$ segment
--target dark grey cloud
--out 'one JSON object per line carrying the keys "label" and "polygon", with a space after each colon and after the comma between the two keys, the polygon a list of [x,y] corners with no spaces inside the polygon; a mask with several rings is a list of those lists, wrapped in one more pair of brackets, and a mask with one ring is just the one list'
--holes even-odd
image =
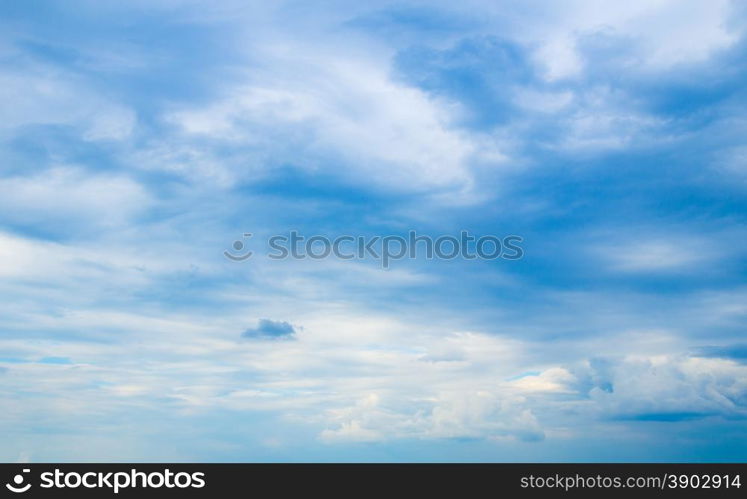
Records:
{"label": "dark grey cloud", "polygon": [[295,336],[296,328],[290,323],[282,321],[275,321],[267,319],[260,319],[257,328],[249,328],[242,333],[242,338],[259,338],[270,339],[291,338]]}

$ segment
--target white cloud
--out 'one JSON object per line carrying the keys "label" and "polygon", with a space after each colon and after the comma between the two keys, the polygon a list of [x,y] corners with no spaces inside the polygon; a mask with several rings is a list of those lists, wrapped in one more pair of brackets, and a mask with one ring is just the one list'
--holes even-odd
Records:
{"label": "white cloud", "polygon": [[547,392],[545,393],[557,392],[561,393],[566,392],[572,392],[569,388],[575,380],[572,374],[564,368],[557,367],[548,369],[539,374],[535,375],[524,376],[512,382],[512,385],[523,392]]}
{"label": "white cloud", "polygon": [[[716,171],[725,172],[729,175],[729,179],[737,179],[743,182],[747,185],[747,146],[737,146],[726,150],[717,155],[717,157],[712,166]],[[737,128],[738,124],[731,124]]]}
{"label": "white cloud", "polygon": [[731,242],[742,237],[738,232],[719,232],[707,234],[692,228],[690,234],[679,231],[673,231],[669,228],[648,227],[637,231],[628,230],[614,235],[607,235],[607,242],[590,244],[590,253],[614,272],[631,273],[642,273],[651,272],[659,274],[676,273],[702,273],[706,265],[711,264],[708,269],[716,268],[715,264],[729,258],[732,254]]}
{"label": "white cloud", "polygon": [[620,418],[665,418],[669,415],[686,417],[715,415],[731,417],[736,416],[747,417],[747,366],[730,360],[715,358],[705,358],[671,355],[629,357],[611,364],[607,375],[613,390],[592,389],[591,394],[596,410],[607,417]]}
{"label": "white cloud", "polygon": [[389,77],[387,64],[363,59],[356,60],[322,52],[308,57],[308,46],[303,57],[288,55],[301,52],[290,49],[265,55],[271,62],[271,70],[252,74],[250,82],[230,90],[224,99],[201,109],[182,109],[171,113],[167,118],[189,134],[208,135],[215,140],[240,141],[250,147],[278,150],[278,144],[266,143],[274,135],[283,142],[294,141],[299,151],[294,157],[284,157],[286,161],[316,170],[331,171],[354,182],[387,187],[396,190],[417,190],[435,188],[469,188],[471,180],[469,160],[475,148],[468,138],[449,128],[449,109],[417,89],[393,82]]}
{"label": "white cloud", "polygon": [[0,178],[0,207],[6,219],[19,223],[47,226],[60,223],[70,229],[75,228],[74,224],[91,224],[97,227],[111,227],[123,225],[132,217],[148,208],[152,202],[150,195],[140,184],[122,174],[92,173],[84,169],[73,166],[58,166],[29,175],[22,175]]}
{"label": "white cloud", "polygon": [[[154,171],[172,172],[192,181],[188,187],[161,184],[175,197],[156,201],[156,195],[122,170],[93,171],[80,166],[61,165],[0,178],[0,210],[9,226],[88,231],[86,242],[53,243],[0,231],[0,314],[2,365],[3,408],[0,428],[14,428],[15,444],[0,449],[0,457],[14,460],[26,436],[42,426],[58,432],[34,449],[74,449],[59,453],[95,451],[81,460],[110,456],[126,433],[131,456],[155,458],[151,435],[183,417],[231,412],[238,430],[258,413],[270,414],[279,427],[290,422],[329,443],[456,438],[531,440],[563,434],[568,427],[594,430],[602,420],[684,414],[744,417],[746,366],[726,359],[709,359],[683,354],[694,340],[682,322],[740,328],[745,310],[744,290],[710,293],[676,305],[667,302],[667,328],[646,316],[650,296],[610,295],[591,290],[561,302],[558,315],[529,312],[519,320],[496,321],[488,329],[455,332],[425,290],[451,281],[404,265],[386,272],[359,262],[283,262],[282,268],[254,260],[242,268],[221,260],[220,233],[228,224],[274,220],[271,209],[251,211],[239,220],[237,209],[261,205],[242,191],[241,205],[223,194],[237,183],[260,178],[277,166],[288,165],[337,176],[362,187],[413,193],[446,193],[440,200],[475,193],[475,162],[491,167],[509,161],[497,137],[457,131],[451,123],[460,110],[399,81],[390,73],[394,42],[369,43],[345,33],[351,46],[336,46],[323,14],[315,13],[313,32],[254,30],[257,25],[280,26],[265,9],[252,24],[234,6],[209,9],[197,2],[188,22],[234,22],[252,57],[226,62],[241,70],[237,80],[216,82],[206,105],[172,102],[164,118],[174,127],[156,133],[137,149],[128,144],[138,122],[133,110],[99,94],[79,75],[34,65],[0,73],[3,100],[13,104],[0,108],[0,129],[10,137],[27,125],[62,125],[76,131],[84,141],[124,141],[118,154],[144,178]],[[569,78],[588,70],[575,45],[578,38],[603,27],[641,43],[645,69],[696,61],[734,41],[722,25],[724,3],[692,5],[692,10],[664,1],[606,6],[573,2],[542,18],[534,15],[523,39],[547,65],[550,79]],[[627,147],[664,123],[636,111],[623,97],[603,86],[574,92],[517,89],[517,105],[560,120],[567,138],[559,147],[569,150],[603,150]],[[724,254],[702,238],[664,235],[655,239],[594,246],[594,256],[614,272],[639,274],[696,271]],[[241,332],[264,316],[299,325],[295,342],[241,341]],[[488,270],[475,279],[476,292],[522,284]],[[85,428],[109,435],[80,448],[64,437],[72,428],[85,437]],[[284,198],[284,214],[298,206],[309,219],[329,208]],[[102,51],[89,66],[121,70],[129,64]],[[485,322],[484,317],[462,317],[474,308],[457,303],[453,324]],[[370,293],[410,292],[424,295],[371,303]],[[486,19],[483,35],[504,34],[487,23],[491,6],[464,7]],[[166,207],[159,222],[136,223],[152,206]],[[734,149],[727,168],[743,171],[743,150]],[[596,336],[562,338],[562,332],[598,330]],[[420,220],[435,220],[413,195]],[[44,357],[67,357],[70,365],[43,363]],[[459,211],[446,221],[469,219],[473,214]],[[343,9],[331,15],[337,24],[348,17]],[[501,317],[498,300],[485,308]],[[365,301],[350,291],[361,285]],[[392,223],[385,212],[375,224]]]}
{"label": "white cloud", "polygon": [[584,62],[579,56],[576,47],[578,37],[603,30],[626,38],[639,44],[641,49],[640,59],[646,69],[668,68],[677,64],[698,62],[707,58],[715,51],[728,47],[738,39],[739,33],[730,30],[727,22],[731,11],[731,2],[724,0],[706,2],[691,0],[685,2],[670,0],[647,1],[641,0],[610,3],[602,3],[591,0],[574,0],[552,6],[552,14],[543,19],[537,18],[535,9],[548,7],[545,3],[535,4],[534,9],[526,9],[531,15],[525,20],[520,17],[519,22],[524,32],[516,35],[533,44],[539,42],[538,59],[547,69],[547,78],[553,80],[578,76],[584,71],[593,71],[593,67],[585,67]]}
{"label": "white cloud", "polygon": [[8,104],[0,107],[0,129],[7,133],[13,133],[21,127],[32,125],[66,125],[76,128],[85,140],[124,140],[130,136],[136,123],[136,117],[131,109],[98,94],[85,80],[51,67],[31,64],[17,69],[6,69],[0,73],[0,88],[2,88],[2,100]]}
{"label": "white cloud", "polygon": [[682,269],[695,264],[702,260],[704,256],[698,252],[690,245],[685,245],[670,241],[642,241],[642,242],[617,249],[615,255],[608,255],[614,259],[614,268],[618,270],[634,272],[662,271]]}
{"label": "white cloud", "polygon": [[356,441],[377,441],[401,438],[491,438],[507,436],[528,440],[542,439],[544,435],[540,426],[531,411],[523,406],[521,399],[509,394],[501,395],[485,391],[468,391],[443,392],[413,404],[404,412],[382,407],[379,396],[370,394],[357,402],[354,406],[343,409],[329,411],[327,417],[333,428],[326,429],[319,435],[322,440],[330,443]]}
{"label": "white cloud", "polygon": [[[281,317],[300,326],[295,342],[240,341],[240,333],[253,314],[236,309],[219,317],[207,317],[198,312],[147,314],[141,311],[76,310],[54,317],[33,317],[35,324],[48,330],[109,331],[106,342],[75,340],[55,341],[52,336],[32,342],[0,338],[0,347],[6,354],[33,360],[52,355],[71,358],[72,365],[51,365],[31,362],[8,364],[3,383],[13,393],[36,393],[33,411],[54,410],[57,417],[88,418],[157,404],[173,414],[196,415],[228,410],[248,415],[256,412],[273,413],[279,420],[314,432],[327,444],[418,439],[466,438],[533,441],[555,437],[582,423],[590,432],[611,420],[693,415],[736,416],[745,414],[747,366],[724,359],[708,359],[673,353],[649,354],[651,342],[663,335],[662,352],[682,349],[682,340],[666,331],[599,338],[600,349],[587,342],[580,351],[574,342],[553,345],[553,355],[540,354],[541,345],[482,333],[452,333],[442,326],[424,323],[418,328],[399,320],[329,304],[323,309],[312,303]],[[30,406],[12,397],[2,423],[22,427]],[[67,404],[65,394],[75,390],[77,404]],[[585,361],[587,351],[597,352],[601,357]],[[54,378],[54,391],[46,380]],[[24,391],[14,391],[23,382]]]}

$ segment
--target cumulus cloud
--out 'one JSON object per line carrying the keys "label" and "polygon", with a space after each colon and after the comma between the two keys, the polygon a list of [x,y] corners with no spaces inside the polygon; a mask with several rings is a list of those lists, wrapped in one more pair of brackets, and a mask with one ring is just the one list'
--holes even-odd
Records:
{"label": "cumulus cloud", "polygon": [[479,391],[463,393],[441,393],[417,403],[418,411],[403,412],[383,406],[379,396],[371,393],[351,407],[329,411],[327,418],[333,426],[321,432],[320,437],[324,442],[360,442],[418,438],[422,439],[487,438],[511,437],[529,441],[544,439],[544,433],[530,409],[526,408],[514,396]]}
{"label": "cumulus cloud", "polygon": [[590,397],[598,406],[600,413],[606,417],[657,420],[670,420],[682,415],[686,417],[701,417],[714,416],[747,418],[747,367],[728,359],[681,356],[663,356],[644,358],[631,357],[614,363],[609,369],[610,390],[591,389]]}
{"label": "cumulus cloud", "polygon": [[390,79],[386,67],[371,61],[364,61],[322,53],[300,59],[290,57],[297,51],[287,49],[279,54],[266,54],[273,66],[271,72],[253,74],[248,83],[229,90],[225,98],[203,109],[183,109],[172,112],[167,119],[190,134],[207,136],[218,141],[241,142],[262,154],[286,155],[280,144],[260,131],[269,127],[285,142],[290,139],[303,156],[282,158],[303,168],[328,170],[356,184],[361,180],[394,190],[469,187],[469,158],[475,148],[469,139],[449,128],[449,109],[417,89],[399,84]]}

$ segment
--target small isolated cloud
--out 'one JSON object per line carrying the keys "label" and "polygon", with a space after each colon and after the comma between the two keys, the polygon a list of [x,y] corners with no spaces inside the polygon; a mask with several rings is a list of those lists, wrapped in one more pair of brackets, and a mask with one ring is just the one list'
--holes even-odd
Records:
{"label": "small isolated cloud", "polygon": [[296,328],[290,323],[282,321],[275,321],[267,319],[260,319],[257,328],[249,328],[242,333],[242,338],[260,338],[269,339],[292,338],[295,336]]}

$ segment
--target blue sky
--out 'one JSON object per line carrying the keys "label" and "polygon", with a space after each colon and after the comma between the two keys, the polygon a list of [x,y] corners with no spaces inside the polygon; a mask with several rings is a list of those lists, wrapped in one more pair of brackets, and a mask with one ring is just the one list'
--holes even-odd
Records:
{"label": "blue sky", "polygon": [[[187,0],[108,2],[2,2],[0,10],[0,455],[3,461],[743,461],[747,458],[747,108],[747,13],[739,2],[711,1],[415,2],[207,2]],[[386,270],[371,260],[276,261],[258,256],[239,264],[222,256],[244,232],[256,234],[248,245],[260,255],[264,236],[292,231],[326,235],[451,234],[522,235],[522,260],[400,260]]]}

